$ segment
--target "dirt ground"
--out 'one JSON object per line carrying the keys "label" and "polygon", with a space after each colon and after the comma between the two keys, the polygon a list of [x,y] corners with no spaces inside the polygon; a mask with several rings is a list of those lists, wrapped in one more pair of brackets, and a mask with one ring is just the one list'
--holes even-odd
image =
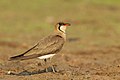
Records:
{"label": "dirt ground", "polygon": [[[102,47],[103,48],[96,46],[91,46],[91,48],[78,50],[73,52],[68,50],[65,48],[52,59],[51,64],[45,65],[41,65],[40,60],[36,59],[34,59],[23,61],[7,61],[11,54],[4,54],[0,55],[1,62],[0,65],[0,80],[39,80],[120,80],[120,46]],[[0,49],[3,51],[8,53],[9,52],[11,53],[13,49],[19,48],[21,47],[26,49],[24,45],[20,46],[16,44],[11,43],[1,44],[0,42],[0,46],[4,46]],[[51,72],[51,68],[50,65],[54,65],[55,69],[57,72],[55,73]],[[48,69],[49,72],[45,73],[45,68],[49,68]],[[11,47],[9,46],[13,47],[11,49],[7,48],[7,47]],[[11,71],[11,74],[8,74],[9,71]],[[9,51],[7,50],[9,49]]]}

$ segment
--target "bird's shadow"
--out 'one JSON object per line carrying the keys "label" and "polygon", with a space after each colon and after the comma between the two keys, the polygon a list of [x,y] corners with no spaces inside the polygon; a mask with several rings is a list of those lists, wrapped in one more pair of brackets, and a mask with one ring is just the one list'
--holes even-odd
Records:
{"label": "bird's shadow", "polygon": [[[8,74],[7,72],[7,75],[11,75],[22,76],[27,76],[32,75],[45,73],[51,72],[53,72],[52,67],[48,67],[47,70],[47,72],[46,71],[46,69],[36,71],[30,72],[26,70],[25,70],[19,73],[15,73],[11,72]],[[57,72],[55,69],[54,67],[55,72]]]}

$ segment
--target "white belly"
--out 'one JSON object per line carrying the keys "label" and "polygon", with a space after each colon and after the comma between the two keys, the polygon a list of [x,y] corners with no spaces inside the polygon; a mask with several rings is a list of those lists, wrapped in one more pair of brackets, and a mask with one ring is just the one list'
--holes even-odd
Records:
{"label": "white belly", "polygon": [[45,59],[53,57],[53,56],[57,54],[49,54],[47,55],[46,55],[38,57],[40,59]]}

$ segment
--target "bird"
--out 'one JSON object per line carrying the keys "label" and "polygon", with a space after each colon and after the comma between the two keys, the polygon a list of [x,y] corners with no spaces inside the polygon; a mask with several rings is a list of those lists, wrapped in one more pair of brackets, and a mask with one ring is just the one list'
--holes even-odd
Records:
{"label": "bird", "polygon": [[[47,59],[50,59],[54,56],[59,52],[60,52],[63,46],[66,41],[66,30],[67,26],[69,26],[72,24],[63,22],[58,22],[55,26],[54,31],[53,33],[41,39],[40,40],[39,42],[29,49],[27,50],[23,53],[16,56],[13,56],[9,58],[9,61],[18,60],[26,60],[30,59],[37,58],[44,60],[46,64]],[[29,52],[30,52],[33,51],[33,54],[29,54]],[[54,68],[52,68],[52,71],[55,72]],[[46,72],[48,71],[47,69]],[[34,51],[35,49],[35,53]]]}

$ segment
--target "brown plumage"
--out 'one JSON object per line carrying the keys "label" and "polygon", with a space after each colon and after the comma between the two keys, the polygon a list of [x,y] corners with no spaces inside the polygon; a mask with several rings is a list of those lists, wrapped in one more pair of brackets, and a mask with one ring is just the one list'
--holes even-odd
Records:
{"label": "brown plumage", "polygon": [[[57,23],[55,27],[55,32],[52,34],[42,39],[35,45],[31,48],[26,51],[22,54],[16,56],[10,57],[10,60],[25,60],[35,58],[40,57],[40,59],[46,59],[51,57],[53,56],[47,57],[42,58],[42,56],[48,55],[51,54],[55,54],[59,52],[62,48],[64,43],[65,43],[66,39],[66,33],[65,35],[66,26],[70,26],[70,24],[68,23],[59,22],[61,23]],[[29,55],[29,54],[32,50],[34,53]]]}

